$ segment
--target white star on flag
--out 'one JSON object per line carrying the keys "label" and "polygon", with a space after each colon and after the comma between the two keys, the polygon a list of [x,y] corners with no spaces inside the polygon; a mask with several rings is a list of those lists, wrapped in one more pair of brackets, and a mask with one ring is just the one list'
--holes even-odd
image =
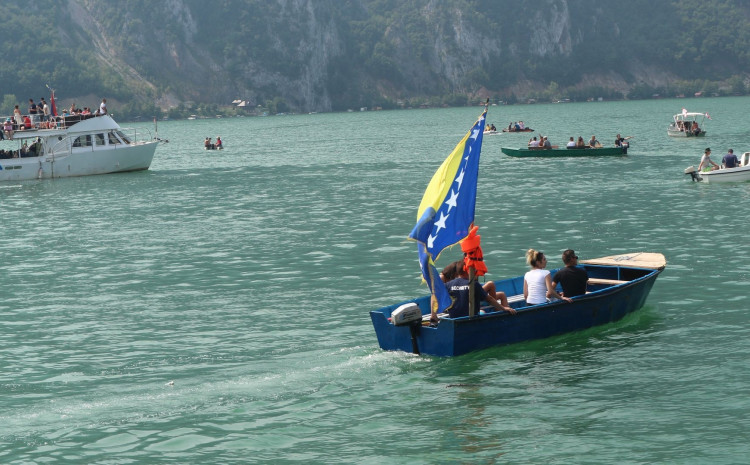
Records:
{"label": "white star on flag", "polygon": [[465,170],[462,170],[458,177],[456,178],[455,182],[459,183],[458,184],[458,189],[460,190],[463,180],[465,172]]}
{"label": "white star on flag", "polygon": [[451,190],[451,197],[444,202],[449,206],[449,207],[447,211],[449,213],[452,208],[457,206],[458,191],[455,191]]}
{"label": "white star on flag", "polygon": [[446,215],[442,212],[441,211],[440,216],[440,217],[434,226],[437,228],[436,234],[442,229],[446,227],[445,221],[448,219],[449,215]]}

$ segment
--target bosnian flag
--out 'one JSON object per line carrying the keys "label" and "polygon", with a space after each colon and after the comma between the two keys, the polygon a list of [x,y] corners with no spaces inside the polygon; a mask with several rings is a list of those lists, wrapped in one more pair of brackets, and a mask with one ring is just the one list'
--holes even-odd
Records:
{"label": "bosnian flag", "polygon": [[423,276],[436,299],[438,308],[432,311],[443,311],[452,305],[451,298],[434,265],[434,261],[445,248],[454,245],[466,237],[474,220],[478,173],[481,148],[487,107],[477,121],[436,171],[427,187],[417,212],[417,223],[408,238],[418,242],[419,259]]}

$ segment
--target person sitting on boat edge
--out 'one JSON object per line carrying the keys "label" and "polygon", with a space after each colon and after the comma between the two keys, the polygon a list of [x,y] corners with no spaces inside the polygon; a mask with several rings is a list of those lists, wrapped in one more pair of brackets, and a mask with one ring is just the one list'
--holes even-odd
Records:
{"label": "person sitting on boat edge", "polygon": [[698,172],[704,171],[710,171],[720,169],[719,165],[718,165],[710,159],[711,150],[710,148],[706,148],[702,157],[700,163],[698,167]]}
{"label": "person sitting on boat edge", "polygon": [[[446,283],[446,287],[454,301],[453,305],[447,310],[450,318],[464,317],[469,315],[469,299],[470,283],[468,273],[463,266],[457,267],[458,277]],[[502,305],[494,296],[487,292],[478,281],[474,281],[475,296],[474,303],[474,315],[478,316],[480,311],[480,305],[481,301],[486,301],[498,311],[506,311],[514,315],[517,311],[506,305]]]}
{"label": "person sitting on boat edge", "polygon": [[733,152],[733,149],[730,148],[727,154],[725,154],[722,160],[722,168],[735,168],[739,166],[739,161],[737,157]]}
{"label": "person sitting on boat edge", "polygon": [[533,249],[529,249],[526,254],[526,262],[533,268],[524,275],[524,298],[528,305],[532,305],[543,304],[547,302],[547,297],[564,300],[571,302],[570,298],[561,296],[552,285],[549,271],[544,269],[547,263],[545,255],[541,252]]}
{"label": "person sitting on boat edge", "polygon": [[529,141],[528,146],[530,148],[538,148],[539,146],[539,141],[537,141],[537,137],[535,136]]}
{"label": "person sitting on boat edge", "polygon": [[9,139],[7,140],[12,140],[13,136],[13,122],[12,122],[10,117],[7,117],[4,123],[3,127],[3,131],[5,134],[5,138]]}
{"label": "person sitting on boat edge", "polygon": [[558,283],[561,285],[563,291],[561,295],[568,298],[586,294],[588,275],[585,269],[578,266],[578,257],[572,249],[566,249],[562,255],[562,260],[565,266],[556,272],[552,279],[552,287],[556,289]]}
{"label": "person sitting on boat edge", "polygon": [[601,143],[596,139],[595,135],[592,135],[590,141],[589,139],[588,145],[592,148],[594,148],[601,147]]}
{"label": "person sitting on boat edge", "polygon": [[[440,276],[444,283],[447,283],[459,277],[464,269],[464,260],[462,259],[451,263],[444,268],[440,274]],[[481,285],[485,292],[499,301],[502,307],[509,307],[507,296],[505,292],[496,290],[496,284],[492,281],[488,281]]]}
{"label": "person sitting on boat edge", "polygon": [[579,136],[576,142],[576,148],[586,148],[586,145],[584,140],[583,140],[582,136]]}
{"label": "person sitting on boat edge", "polygon": [[[542,147],[545,149],[552,149],[552,147],[550,141],[549,141],[547,136],[545,136],[540,139],[540,147]],[[541,139],[543,139],[543,143],[542,144]]]}
{"label": "person sitting on boat edge", "polygon": [[571,136],[568,143],[567,144],[567,148],[575,148],[576,146],[576,142],[574,138],[574,137]]}
{"label": "person sitting on boat edge", "polygon": [[628,144],[627,140],[633,137],[629,136],[624,138],[619,134],[617,134],[616,137],[615,142],[615,146],[618,147],[629,147],[629,142]]}
{"label": "person sitting on boat edge", "polygon": [[223,144],[221,139],[220,136],[217,136],[216,141],[215,147],[218,149],[222,149],[223,148]]}

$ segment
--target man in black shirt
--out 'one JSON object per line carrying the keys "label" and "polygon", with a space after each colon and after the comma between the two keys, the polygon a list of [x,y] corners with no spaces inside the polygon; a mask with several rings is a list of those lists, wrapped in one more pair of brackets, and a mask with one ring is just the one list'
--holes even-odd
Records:
{"label": "man in black shirt", "polygon": [[737,157],[733,152],[733,149],[729,149],[727,154],[722,158],[722,164],[724,168],[735,168],[739,166],[739,161]]}
{"label": "man in black shirt", "polygon": [[[462,267],[457,267],[458,277],[445,284],[454,302],[448,311],[450,318],[457,318],[469,315],[470,286],[469,275],[467,271]],[[487,293],[479,282],[474,281],[475,291],[475,308],[474,315],[478,316],[480,311],[480,301],[485,301],[494,307],[496,311],[500,311],[504,310],[512,314],[516,314],[516,311],[510,307],[504,306],[496,300],[495,296]]]}
{"label": "man in black shirt", "polygon": [[31,121],[32,125],[36,126],[37,121],[38,123],[37,116],[37,106],[34,102],[32,98],[30,98],[29,101],[29,114]]}
{"label": "man in black shirt", "polygon": [[566,249],[561,256],[565,267],[557,271],[554,276],[552,284],[554,288],[558,283],[562,286],[563,292],[563,296],[570,298],[586,294],[588,275],[585,269],[578,266],[578,257],[572,249]]}

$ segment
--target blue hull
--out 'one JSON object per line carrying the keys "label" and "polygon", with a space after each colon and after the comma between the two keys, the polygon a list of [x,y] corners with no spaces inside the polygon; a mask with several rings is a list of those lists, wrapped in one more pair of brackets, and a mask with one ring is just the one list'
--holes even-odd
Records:
{"label": "blue hull", "polygon": [[[650,269],[613,266],[585,265],[590,278],[627,281],[621,284],[590,284],[586,295],[573,298],[573,304],[561,301],[527,307],[524,300],[510,304],[518,311],[515,316],[505,312],[489,313],[471,318],[442,318],[436,327],[423,326],[418,323],[414,326],[394,326],[388,319],[393,311],[405,302],[374,310],[370,314],[380,347],[385,350],[397,350],[439,356],[455,356],[490,347],[544,338],[618,321],[643,306],[656,279],[663,269]],[[509,296],[523,294],[523,276],[496,282],[497,289],[505,292]],[[429,314],[430,295],[411,300],[419,306],[423,315]]]}

